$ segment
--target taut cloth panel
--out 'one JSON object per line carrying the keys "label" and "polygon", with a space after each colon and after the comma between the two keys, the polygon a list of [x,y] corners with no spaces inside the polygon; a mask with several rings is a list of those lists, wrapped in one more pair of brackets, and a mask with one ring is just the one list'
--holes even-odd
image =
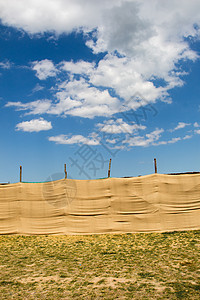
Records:
{"label": "taut cloth panel", "polygon": [[200,174],[169,175],[157,174],[147,175],[147,176],[127,178],[112,178],[93,180],[79,180],[65,179],[56,181],[40,183],[20,183],[4,185],[0,185],[0,234],[68,234],[66,235],[81,234],[119,233],[136,232],[158,232],[178,230],[183,230],[200,229]]}

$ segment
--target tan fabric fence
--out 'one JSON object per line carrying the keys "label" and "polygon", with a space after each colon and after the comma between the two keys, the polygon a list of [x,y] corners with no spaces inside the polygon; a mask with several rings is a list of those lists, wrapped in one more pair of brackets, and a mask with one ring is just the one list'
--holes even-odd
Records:
{"label": "tan fabric fence", "polygon": [[188,175],[170,175],[155,174],[140,177],[126,178],[111,178],[95,180],[77,180],[65,179],[57,181],[42,183],[19,183],[0,186],[0,234],[75,234],[123,233],[132,232],[157,232],[179,230],[200,229],[200,174]]}

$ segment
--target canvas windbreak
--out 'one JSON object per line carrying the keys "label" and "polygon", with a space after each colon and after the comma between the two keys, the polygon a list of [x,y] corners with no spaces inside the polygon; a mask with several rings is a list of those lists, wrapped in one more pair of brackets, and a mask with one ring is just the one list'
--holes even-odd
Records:
{"label": "canvas windbreak", "polygon": [[123,233],[132,232],[157,232],[179,230],[200,229],[200,174],[180,175],[170,175],[154,174],[140,177],[124,178],[111,178],[95,180],[79,180],[65,179],[56,181],[41,183],[20,183],[4,185],[0,185],[0,234],[66,234],[70,235],[75,234]]}

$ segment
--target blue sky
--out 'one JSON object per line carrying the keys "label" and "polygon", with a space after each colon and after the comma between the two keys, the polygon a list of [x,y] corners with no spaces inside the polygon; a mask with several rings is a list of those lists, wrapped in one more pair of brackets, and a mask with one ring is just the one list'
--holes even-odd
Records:
{"label": "blue sky", "polygon": [[180,1],[166,1],[153,0],[147,1],[136,0],[84,1],[54,0],[41,2],[28,0],[0,0],[0,132],[1,136],[0,159],[0,182],[19,182],[19,166],[23,165],[23,181],[44,181],[50,178],[57,179],[63,177],[63,167],[66,162],[68,174],[71,178],[84,179],[107,177],[108,161],[112,158],[111,176],[116,177],[146,175],[154,172],[153,159],[157,157],[159,173],[200,171],[200,83],[200,5],[199,1]]}

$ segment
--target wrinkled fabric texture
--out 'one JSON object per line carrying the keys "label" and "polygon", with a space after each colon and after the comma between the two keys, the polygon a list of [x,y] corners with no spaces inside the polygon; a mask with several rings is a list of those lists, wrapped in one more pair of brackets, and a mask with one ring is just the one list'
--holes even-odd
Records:
{"label": "wrinkled fabric texture", "polygon": [[171,175],[154,174],[146,176],[127,178],[110,178],[95,180],[79,180],[65,179],[56,181],[41,183],[20,183],[4,185],[0,185],[0,234],[64,234],[68,235],[77,234],[123,233],[134,232],[160,232],[178,230],[183,230],[200,229],[200,174],[178,175]]}

